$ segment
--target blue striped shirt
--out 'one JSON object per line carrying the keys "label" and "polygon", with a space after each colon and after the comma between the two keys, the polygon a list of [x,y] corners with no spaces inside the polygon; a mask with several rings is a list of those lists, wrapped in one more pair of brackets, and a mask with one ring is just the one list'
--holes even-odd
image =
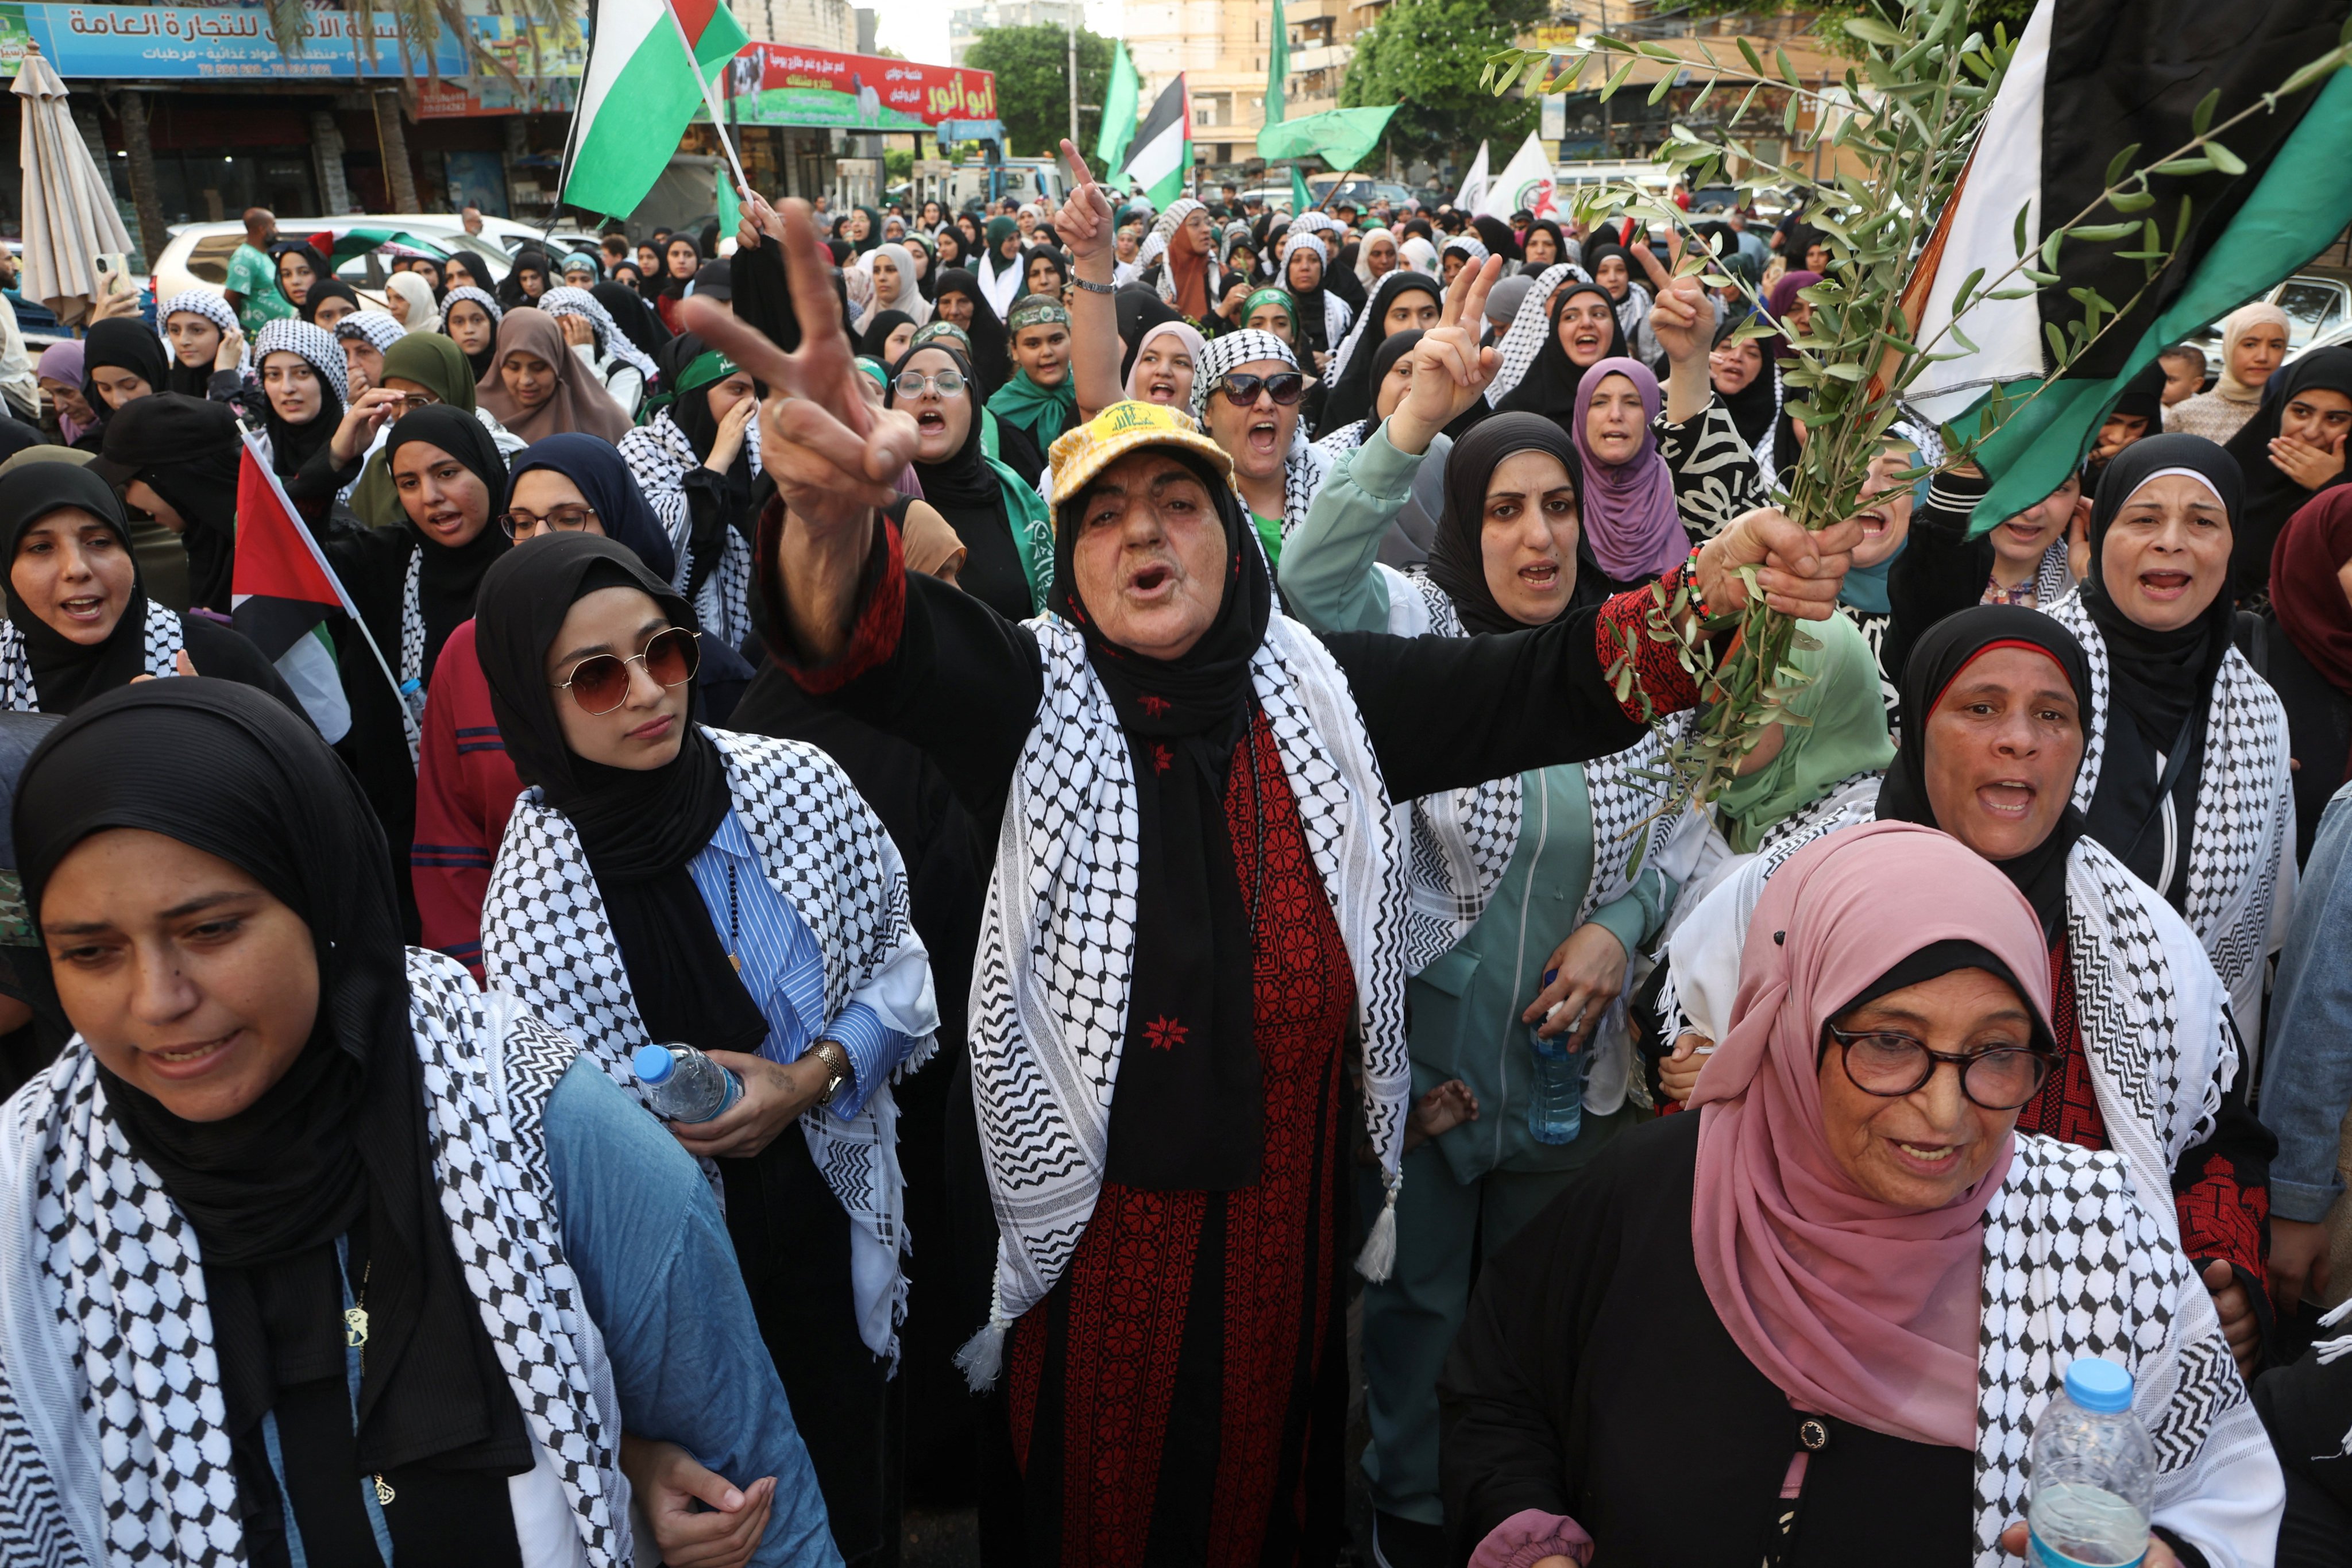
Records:
{"label": "blue striped shirt", "polygon": [[[818,1037],[835,1039],[845,1048],[855,1070],[855,1084],[844,1085],[828,1109],[845,1120],[856,1116],[873,1089],[904,1061],[912,1041],[889,1027],[865,1003],[853,1001],[830,1021],[824,1017],[824,978],[822,951],[804,921],[768,880],[746,831],[731,808],[709,843],[688,862],[688,870],[710,915],[719,938],[740,959],[741,980],[769,1022],[770,1031],[758,1054],[783,1065],[796,1061]],[[730,865],[734,868],[735,940],[730,944]]]}

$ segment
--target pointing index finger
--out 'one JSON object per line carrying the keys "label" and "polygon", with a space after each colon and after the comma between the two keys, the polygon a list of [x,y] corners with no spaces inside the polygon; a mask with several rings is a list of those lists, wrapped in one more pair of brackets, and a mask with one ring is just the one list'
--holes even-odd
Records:
{"label": "pointing index finger", "polygon": [[[1655,289],[1663,289],[1672,279],[1672,273],[1657,259],[1645,232],[1637,236],[1631,248]],[[1675,259],[1679,260],[1679,246],[1675,245]]]}
{"label": "pointing index finger", "polygon": [[1087,163],[1071,140],[1065,138],[1060,144],[1063,157],[1070,169],[1076,185],[1083,186],[1097,183],[1095,177]]}

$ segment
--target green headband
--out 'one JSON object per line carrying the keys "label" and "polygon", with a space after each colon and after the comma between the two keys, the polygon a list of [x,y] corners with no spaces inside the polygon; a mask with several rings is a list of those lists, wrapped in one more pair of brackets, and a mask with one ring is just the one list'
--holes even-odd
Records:
{"label": "green headband", "polygon": [[1289,315],[1295,318],[1297,312],[1296,300],[1286,289],[1276,287],[1264,287],[1245,297],[1243,309],[1244,319],[1261,303],[1270,301],[1279,302]]}
{"label": "green headband", "polygon": [[971,337],[962,328],[944,320],[936,320],[918,330],[909,343],[909,350],[942,339],[950,340],[963,350],[969,359],[972,346]]}
{"label": "green headband", "polygon": [[854,362],[856,368],[887,389],[888,374],[886,367],[880,361],[866,356],[858,356]]}
{"label": "green headband", "polygon": [[714,350],[706,352],[691,362],[680,374],[674,390],[682,393],[723,380],[738,372],[740,367],[721,353]]}
{"label": "green headband", "polygon": [[1053,324],[1067,326],[1070,319],[1066,309],[1057,301],[1043,295],[1029,295],[1016,302],[1007,321],[1008,330],[1016,333],[1026,327]]}

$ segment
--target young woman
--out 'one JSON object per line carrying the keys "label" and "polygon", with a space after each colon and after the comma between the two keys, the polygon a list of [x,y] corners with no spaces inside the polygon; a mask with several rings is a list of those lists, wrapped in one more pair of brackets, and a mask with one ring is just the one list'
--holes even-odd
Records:
{"label": "young woman", "polygon": [[500,321],[491,369],[477,385],[477,399],[509,430],[529,443],[549,435],[578,430],[615,444],[632,429],[629,418],[569,345],[556,319],[542,310],[512,310]]}
{"label": "young woman", "polygon": [[663,246],[661,284],[654,302],[664,326],[674,333],[682,330],[676,310],[702,263],[701,253],[691,237],[681,234],[673,234]]}
{"label": "young woman", "polygon": [[562,281],[545,251],[528,247],[516,254],[507,277],[500,282],[498,291],[499,302],[509,311],[535,303],[549,289]]}
{"label": "young woman", "polygon": [[1376,282],[1363,313],[1331,357],[1326,377],[1332,386],[1319,415],[1318,437],[1367,419],[1379,384],[1370,365],[1384,341],[1394,333],[1410,331],[1424,331],[1436,323],[1444,298],[1437,280],[1414,272],[1391,270]]}
{"label": "young woman", "polygon": [[353,398],[381,384],[384,353],[406,334],[388,312],[363,310],[341,318],[332,330],[345,354],[348,390]]}
{"label": "young woman", "polygon": [[596,256],[584,252],[574,252],[565,256],[560,265],[562,285],[585,291],[603,278],[603,268]]}
{"label": "young woman", "polygon": [[751,634],[751,589],[753,488],[761,473],[756,387],[751,376],[688,334],[670,343],[665,363],[675,363],[673,400],[619,443],[619,452],[666,533],[675,560],[672,584],[695,607],[698,626],[730,649],[740,649]]}
{"label": "young woman", "polygon": [[[45,931],[61,1005],[79,1034],[61,1060],[8,1106],[11,1144],[33,1152],[0,1186],[12,1229],[48,1209],[57,1242],[0,1280],[7,1455],[11,1535],[30,1561],[100,1560],[109,1540],[162,1542],[242,1562],[625,1563],[635,1550],[617,1496],[630,1486],[671,1562],[714,1551],[814,1567],[835,1559],[805,1452],[757,1333],[717,1206],[689,1162],[558,1033],[437,955],[405,952],[385,841],[351,776],[299,721],[234,685],[169,679],[118,694],[64,724],[28,764],[18,794],[17,843],[31,916]],[[171,1004],[149,1005],[148,965],[170,963]],[[719,1500],[719,1512],[691,1515],[695,1493]],[[129,1206],[66,1198],[104,1191]]]}
{"label": "young woman", "polygon": [[1026,619],[1041,611],[1052,568],[1050,515],[1035,487],[985,450],[982,407],[974,394],[971,364],[961,353],[936,342],[913,350],[893,367],[886,405],[913,414],[919,429],[913,466],[926,501],[943,515],[970,552],[956,581],[965,592],[1010,620]]}
{"label": "young woman", "polygon": [[299,319],[331,331],[344,317],[361,310],[362,303],[355,290],[349,285],[333,277],[324,277],[312,283],[299,310]]}
{"label": "young woman", "polygon": [[486,271],[461,251],[449,256],[443,264],[445,285],[437,296],[446,300],[448,291],[460,288],[471,288],[488,292],[493,285]]}
{"label": "young woman", "polygon": [[1029,250],[1025,259],[1025,293],[1063,301],[1068,289],[1071,273],[1067,258],[1058,250],[1050,246],[1042,246]]}
{"label": "young woman", "polygon": [[1774,486],[1777,465],[1775,444],[1783,398],[1780,360],[1771,339],[1731,340],[1748,321],[1746,313],[1725,310],[1709,358],[1710,382],[1716,395],[1754,458],[1759,485],[1768,491]]}
{"label": "young woman", "polygon": [[991,301],[980,279],[968,269],[955,268],[941,272],[936,289],[935,320],[958,327],[970,341],[971,363],[980,383],[979,395],[982,401],[1010,381],[1013,374],[1009,337],[1002,314]]}
{"label": "young woman", "polygon": [[917,324],[903,311],[886,310],[874,313],[868,320],[857,345],[859,355],[883,365],[893,363],[906,352],[918,330]]}
{"label": "young woman", "polygon": [[1010,217],[991,218],[986,228],[986,246],[976,273],[983,299],[1001,319],[1025,289],[1026,269],[1020,252],[1021,235],[1017,224]]}
{"label": "young woman", "polygon": [[1153,289],[1160,298],[1194,325],[1208,331],[1208,317],[1223,297],[1226,285],[1216,258],[1217,237],[1206,209],[1195,199],[1182,196],[1155,220],[1150,234],[1158,242],[1157,255],[1149,240],[1140,258],[1142,268],[1139,280]]}
{"label": "young woman", "polygon": [[286,482],[289,498],[313,526],[322,521],[346,480],[332,478],[344,458],[330,456],[317,471],[310,471],[313,459],[327,452],[346,416],[350,402],[345,355],[331,333],[304,322],[282,320],[268,323],[254,343],[254,357],[265,400],[262,438],[274,472]]}
{"label": "young woman", "polygon": [[209,289],[191,289],[164,300],[156,308],[172,356],[165,384],[156,390],[231,402],[244,387],[246,342],[236,314],[221,295]]}
{"label": "young woman", "polygon": [[[900,1256],[907,1250],[891,1086],[933,1053],[938,1016],[926,954],[908,919],[908,888],[898,851],[835,763],[813,746],[707,730],[697,722],[695,638],[686,602],[614,541],[570,533],[518,549],[484,583],[476,644],[507,752],[531,792],[517,804],[485,900],[482,925],[486,976],[581,1042],[592,1064],[642,1097],[631,1054],[646,1043],[683,1041],[712,1053],[744,1081],[743,1098],[715,1120],[670,1130],[689,1152],[716,1161],[761,1339],[800,1408],[826,1413],[804,1432],[837,1545],[851,1558],[880,1551],[898,1531],[888,1386],[907,1299]],[[593,956],[562,957],[542,911],[553,901],[578,918]]]}
{"label": "young woman", "polygon": [[1600,285],[1580,278],[1574,265],[1563,263],[1547,270],[1525,296],[1512,324],[1498,344],[1499,366],[1487,399],[1499,411],[1537,413],[1559,422],[1568,415],[1585,373],[1602,359],[1631,357],[1610,296]]}
{"label": "young woman", "polygon": [[110,421],[103,440],[104,474],[121,486],[124,501],[171,531],[186,554],[189,605],[226,616],[232,610],[237,482],[242,450],[236,416],[229,405],[174,393],[135,401]]}
{"label": "young woman", "polygon": [[495,355],[497,336],[504,313],[492,296],[477,288],[462,286],[451,289],[444,300],[443,331],[465,353],[478,382],[488,376]]}
{"label": "young woman", "polygon": [[897,311],[907,315],[919,326],[929,320],[933,303],[921,296],[910,255],[904,245],[893,242],[877,246],[858,263],[866,271],[870,283],[868,302],[853,325],[860,333],[877,314],[885,311]]}
{"label": "young woman", "polygon": [[83,339],[84,401],[99,416],[100,426],[129,402],[168,389],[170,363],[162,342],[144,322],[131,318],[115,318],[93,323]]}
{"label": "young woman", "polygon": [[412,270],[393,274],[386,281],[386,303],[390,312],[409,332],[434,332],[439,330],[441,322],[440,309],[430,282],[425,274]]}
{"label": "young woman", "polygon": [[331,278],[332,270],[325,258],[305,241],[274,245],[270,249],[275,259],[278,287],[286,302],[299,311],[306,306],[313,285]]}
{"label": "young woman", "polygon": [[1584,266],[1612,300],[1631,353],[1644,363],[1654,363],[1659,356],[1658,345],[1646,325],[1653,300],[1651,290],[1636,279],[1643,270],[1628,249],[1621,246],[1597,243],[1584,250]]}
{"label": "young woman", "polygon": [[1318,378],[1326,374],[1333,352],[1343,342],[1353,316],[1346,301],[1324,287],[1328,253],[1320,235],[1294,232],[1282,245],[1284,284],[1297,306],[1297,325],[1304,366],[1310,365]]}
{"label": "young woman", "polygon": [[1353,270],[1368,299],[1382,279],[1398,268],[1399,259],[1395,237],[1391,231],[1384,227],[1374,227],[1367,232],[1356,247]]}
{"label": "young woman", "polygon": [[603,302],[586,289],[566,286],[549,290],[540,302],[539,310],[557,321],[564,341],[626,418],[633,419],[644,402],[646,387],[656,374],[655,363],[625,336]]}
{"label": "young woman", "polygon": [[1123,389],[1129,399],[1178,408],[1189,408],[1193,381],[1205,344],[1200,334],[1186,322],[1178,320],[1160,322],[1142,330]]}
{"label": "young woman", "polygon": [[2246,485],[2242,514],[2232,517],[2231,592],[2234,603],[2251,608],[2273,589],[2271,565],[2274,544],[2288,520],[2315,494],[2346,481],[2347,435],[2352,435],[2352,347],[2321,347],[2304,353],[2279,376],[2280,388],[2227,442],[2225,449],[2237,462]]}
{"label": "young woman", "polygon": [[961,230],[951,226],[942,226],[936,230],[934,236],[935,256],[930,279],[935,285],[939,275],[949,269],[968,267],[970,256],[970,245]]}
{"label": "young woman", "polygon": [[199,673],[260,688],[299,713],[294,695],[253,644],[212,617],[173,612],[153,603],[145,593],[121,500],[100,476],[75,463],[30,461],[0,477],[0,558],[7,563],[6,619],[0,623],[0,700],[10,710],[63,714],[135,679]]}
{"label": "young woman", "polygon": [[2259,300],[2239,308],[2222,321],[2222,370],[2213,387],[2165,409],[2163,418],[2165,432],[2195,435],[2226,444],[2256,413],[2263,402],[2263,388],[2286,358],[2290,321],[2282,308]]}
{"label": "young woman", "polygon": [[418,256],[410,258],[406,270],[422,279],[425,283],[433,300],[437,300],[446,285],[444,265],[440,260],[431,257]]}

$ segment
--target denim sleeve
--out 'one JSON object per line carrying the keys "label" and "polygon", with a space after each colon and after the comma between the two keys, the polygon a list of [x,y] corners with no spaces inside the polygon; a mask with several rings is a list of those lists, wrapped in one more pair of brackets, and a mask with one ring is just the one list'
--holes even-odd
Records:
{"label": "denim sleeve", "polygon": [[2352,949],[2352,875],[2347,875],[2347,852],[2352,852],[2352,786],[2346,787],[2326,806],[2303,877],[2301,891],[2279,963],[2269,1023],[2268,1051],[2259,1103],[2260,1119],[2277,1137],[2280,1149],[2271,1167],[2271,1212],[2281,1219],[2318,1223],[2344,1187],[2337,1167],[2341,1123],[2352,1099],[2352,970],[2343,960]]}
{"label": "denim sleeve", "polygon": [[655,1119],[636,1106],[593,1063],[583,1058],[573,1064],[551,1098],[544,1124],[564,1245],[581,1281],[587,1309],[604,1335],[625,1429],[641,1437],[675,1442],[739,1488],[772,1475],[778,1482],[767,1531],[751,1562],[766,1568],[835,1568],[840,1563],[810,1460],[759,1331],[717,1200],[695,1163]]}

